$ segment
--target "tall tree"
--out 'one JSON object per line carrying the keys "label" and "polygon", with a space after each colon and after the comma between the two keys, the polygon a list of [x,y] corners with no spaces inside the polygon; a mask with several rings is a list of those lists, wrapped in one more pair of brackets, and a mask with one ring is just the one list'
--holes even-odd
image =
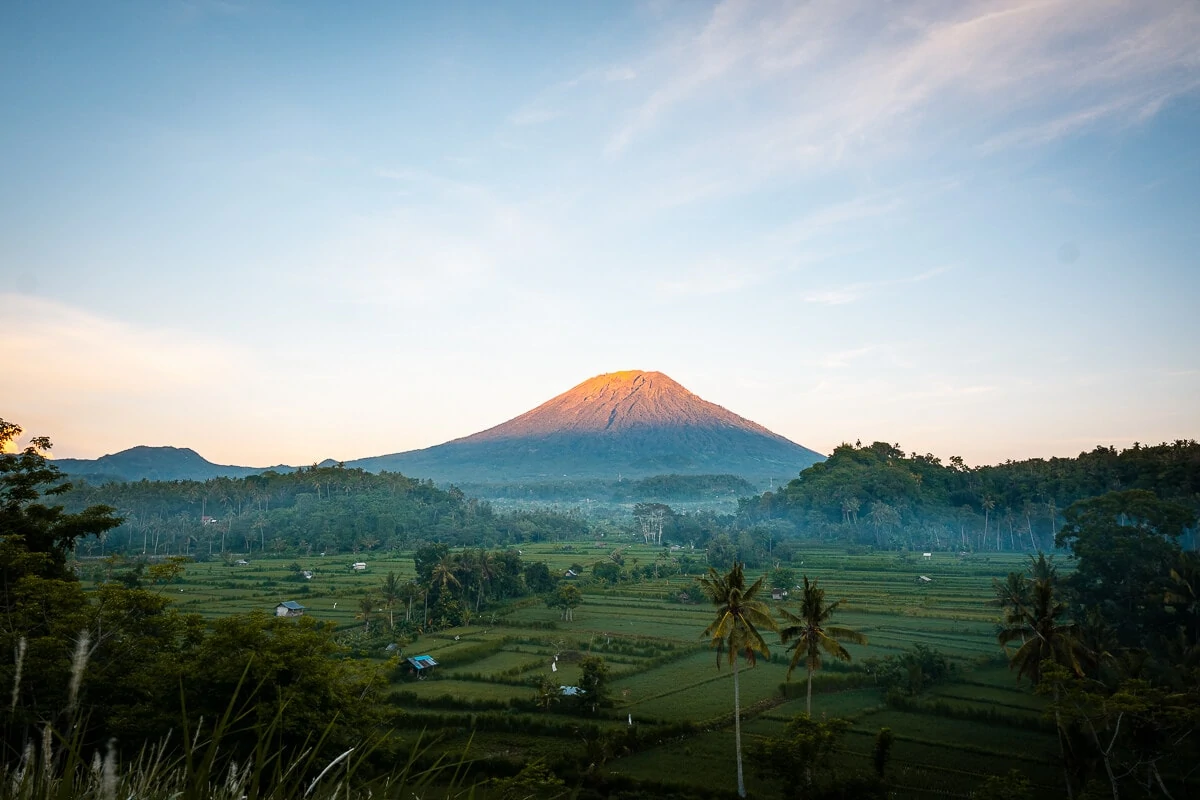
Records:
{"label": "tall tree", "polygon": [[785,644],[794,639],[794,643],[787,649],[792,652],[787,675],[789,679],[795,668],[804,660],[807,670],[807,693],[806,712],[811,716],[812,681],[814,672],[820,668],[822,651],[840,660],[848,661],[852,658],[840,642],[845,641],[864,645],[868,643],[867,636],[848,628],[833,626],[826,624],[843,601],[839,600],[829,605],[825,605],[825,590],[819,587],[816,580],[810,581],[804,574],[799,616],[781,607],[779,611],[786,625],[781,631],[781,640]]}
{"label": "tall tree", "polygon": [[388,613],[389,629],[394,630],[394,608],[404,595],[404,587],[393,571],[389,571],[380,588],[380,596]]}
{"label": "tall tree", "polygon": [[1020,641],[1022,645],[1010,654],[1010,666],[1017,671],[1018,677],[1028,677],[1034,685],[1040,682],[1042,662],[1048,659],[1070,669],[1075,674],[1082,674],[1081,658],[1085,655],[1076,638],[1073,623],[1067,619],[1068,606],[1061,598],[1058,588],[1057,570],[1043,553],[1031,559],[1032,580],[1015,580],[1011,574],[1008,581],[996,590],[1002,597],[1004,612],[1004,624],[997,636],[998,643],[1007,650],[1013,642]]}
{"label": "tall tree", "polygon": [[78,540],[89,535],[100,535],[122,523],[114,515],[115,509],[104,505],[91,506],[77,514],[65,514],[63,506],[44,503],[45,499],[62,495],[70,489],[59,469],[44,456],[52,448],[48,437],[36,437],[19,453],[2,453],[4,449],[22,434],[21,426],[0,419],[0,540],[3,544],[3,556],[0,560],[0,582],[6,591],[22,576],[31,575],[54,580],[75,580],[67,565],[67,557]]}
{"label": "tall tree", "polygon": [[477,584],[476,613],[480,611],[485,589],[496,576],[498,569],[497,560],[494,553],[480,548],[476,557],[474,565]]}
{"label": "tall tree", "polygon": [[[998,643],[1008,651],[1010,644],[1020,640],[1021,646],[1009,655],[1011,668],[1016,669],[1018,677],[1027,676],[1036,685],[1041,682],[1044,663],[1048,661],[1067,669],[1072,675],[1083,676],[1081,661],[1085,654],[1075,634],[1074,623],[1067,619],[1068,606],[1058,597],[1057,570],[1044,554],[1039,553],[1038,558],[1031,558],[1032,580],[1021,582],[1012,578],[997,590],[1005,609],[1004,623],[997,636]],[[1069,798],[1074,796],[1074,788],[1068,761],[1069,753],[1061,715],[1057,707],[1059,696],[1057,686],[1054,691],[1056,727],[1064,766],[1064,778]]]}
{"label": "tall tree", "polygon": [[367,595],[359,599],[358,604],[359,611],[356,615],[356,619],[361,619],[364,623],[364,632],[369,633],[370,620],[374,617],[377,601],[375,597],[371,595]]}
{"label": "tall tree", "polygon": [[583,596],[581,590],[573,584],[565,583],[559,585],[556,591],[547,597],[546,601],[548,606],[560,610],[561,619],[565,621],[573,621],[573,610],[582,603]]}
{"label": "tall tree", "polygon": [[733,672],[735,719],[735,741],[737,764],[737,785],[739,797],[746,797],[743,768],[740,722],[740,694],[738,666],[738,657],[743,656],[753,667],[758,653],[769,657],[769,649],[759,629],[775,631],[777,627],[765,603],[756,598],[764,583],[762,576],[747,588],[745,581],[743,563],[735,561],[729,572],[723,575],[710,566],[707,576],[699,579],[702,591],[717,608],[717,617],[702,634],[710,638],[710,645],[715,648],[718,668],[723,653],[727,653]]}
{"label": "tall tree", "polygon": [[1196,521],[1194,511],[1182,505],[1161,500],[1153,493],[1142,489],[1110,493],[1073,504],[1063,514],[1065,522],[1056,539],[1057,546],[1070,548],[1077,564],[1074,573],[1064,580],[1079,617],[1085,609],[1097,608],[1115,630],[1124,646],[1140,647],[1158,631],[1170,625],[1170,614],[1162,599],[1168,588],[1170,569],[1175,566],[1180,549],[1177,539]]}

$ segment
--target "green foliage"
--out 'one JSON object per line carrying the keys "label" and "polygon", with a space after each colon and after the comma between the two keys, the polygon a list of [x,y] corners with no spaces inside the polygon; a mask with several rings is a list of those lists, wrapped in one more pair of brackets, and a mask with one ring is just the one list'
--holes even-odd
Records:
{"label": "green foliage", "polygon": [[889,655],[883,658],[869,658],[862,662],[863,668],[873,675],[877,684],[886,693],[898,692],[912,697],[932,687],[952,680],[956,672],[956,665],[941,652],[922,643],[918,643],[901,655]]}
{"label": "green foliage", "polygon": [[594,713],[601,708],[611,705],[611,698],[609,694],[609,683],[610,669],[602,657],[589,655],[580,660],[579,664],[581,675],[579,682],[579,688],[582,692],[582,704]]}
{"label": "green foliage", "polygon": [[621,579],[621,570],[619,565],[609,560],[595,562],[592,567],[592,574],[596,580],[604,582],[614,586]]}
{"label": "green foliage", "polygon": [[[181,555],[277,551],[308,555],[315,552],[367,553],[434,542],[457,546],[508,543],[585,536],[589,525],[583,517],[543,510],[496,513],[488,503],[465,497],[460,490],[441,491],[431,483],[388,472],[377,474],[341,467],[312,467],[285,474],[271,472],[239,478],[216,478],[205,481],[146,481],[92,485],[82,481],[61,497],[66,509],[78,512],[99,504],[122,509],[126,520],[106,538],[105,547],[114,552]],[[202,522],[201,509],[211,520]]]}
{"label": "green foliage", "polygon": [[1169,590],[1169,574],[1181,552],[1177,540],[1187,528],[1195,524],[1195,513],[1185,506],[1160,500],[1150,491],[1133,490],[1112,493],[1073,504],[1064,512],[1065,522],[1056,544],[1070,549],[1077,562],[1076,570],[1066,581],[1075,609],[1095,609],[1114,629],[1120,642],[1128,646],[1136,646],[1146,641],[1152,633],[1169,625],[1169,610],[1162,600]]}
{"label": "green foliage", "polygon": [[746,585],[743,564],[735,562],[729,572],[723,576],[710,566],[708,576],[698,580],[701,588],[709,600],[718,609],[716,618],[701,635],[709,638],[711,647],[715,648],[718,667],[723,652],[727,652],[729,662],[733,669],[735,703],[734,712],[738,794],[745,797],[740,726],[740,705],[738,675],[738,660],[742,655],[753,666],[758,654],[769,657],[769,648],[759,630],[778,630],[768,608],[757,596],[764,585],[761,577],[750,586]]}
{"label": "green foliage", "polygon": [[790,591],[796,584],[796,571],[790,567],[782,566],[774,568],[769,574],[769,580],[773,588],[781,588]]}
{"label": "green foliage", "polygon": [[529,591],[535,594],[541,594],[550,591],[554,588],[556,580],[550,573],[548,566],[545,562],[527,563],[524,568],[524,575],[525,583]]}
{"label": "green foliage", "polygon": [[[751,752],[752,762],[760,772],[773,778],[781,784],[781,792],[783,797],[833,797],[843,793],[848,776],[839,776],[835,766],[835,756],[842,747],[842,738],[852,725],[846,720],[837,718],[815,720],[802,713],[788,723],[784,735],[780,737],[767,737],[756,743]],[[869,797],[878,795],[878,787],[855,780],[855,797]]]}
{"label": "green foliage", "polygon": [[727,534],[722,533],[715,537],[709,542],[707,550],[707,561],[711,569],[728,570],[736,563],[738,554],[737,550],[732,541]]}
{"label": "green foliage", "polygon": [[551,771],[542,760],[538,759],[526,764],[516,776],[510,778],[492,779],[487,785],[487,796],[496,800],[546,800],[566,796],[566,784]]}
{"label": "green foliage", "polygon": [[906,454],[893,444],[840,445],[826,461],[813,465],[780,490],[740,500],[738,522],[745,526],[769,520],[786,520],[806,535],[879,547],[946,551],[1025,550],[1049,549],[1059,528],[1060,510],[1078,501],[1099,497],[1114,487],[1151,491],[1161,499],[1176,502],[1195,512],[1200,505],[1200,444],[1192,440],[1148,447],[1137,445],[1123,451],[1101,447],[1073,458],[1036,459],[971,469],[955,456],[946,464],[933,455]]}
{"label": "green foliage", "polygon": [[[53,580],[69,580],[73,578],[66,567],[67,557],[80,539],[86,536],[103,536],[121,523],[110,506],[92,504],[76,513],[65,513],[63,505],[48,505],[41,501],[47,497],[60,497],[70,489],[60,471],[42,455],[52,447],[46,437],[36,437],[19,453],[0,453],[0,585],[11,587],[23,576],[36,576]],[[0,418],[0,451],[19,436],[23,429]],[[9,609],[9,601],[5,597],[0,602]]]}
{"label": "green foliage", "polygon": [[[177,613],[161,595],[136,587],[140,580],[105,582],[88,596],[63,563],[71,544],[87,532],[102,532],[115,521],[104,509],[71,515],[40,503],[43,487],[53,495],[56,472],[32,447],[20,455],[0,455],[0,530],[4,531],[2,554],[5,574],[0,649],[20,654],[16,662],[0,664],[0,680],[14,689],[3,724],[6,742],[18,743],[66,716],[65,727],[80,747],[94,747],[114,736],[134,751],[141,742],[155,742],[180,725],[193,731],[200,719],[236,719],[239,725],[222,727],[223,748],[239,759],[262,748],[265,734],[273,747],[309,747],[314,757],[362,738],[381,721],[369,696],[382,682],[373,669],[340,659],[343,651],[333,640],[333,629],[306,618],[288,621],[261,613],[223,618],[207,629],[199,618]],[[150,565],[149,578],[159,585],[182,578],[185,558],[178,557]],[[21,756],[19,744],[3,756]],[[0,425],[11,436],[16,426]],[[75,713],[86,705],[86,717]],[[161,755],[174,758],[175,749]]]}
{"label": "green foliage", "polygon": [[[1031,559],[1032,581],[1018,581],[1011,576],[1003,587],[997,583],[996,590],[1004,611],[1004,621],[996,640],[1009,654],[1011,667],[1017,671],[1018,678],[1026,675],[1035,685],[1040,681],[1043,662],[1049,660],[1068,668],[1076,674],[1082,674],[1083,665],[1089,657],[1079,641],[1074,624],[1067,617],[1068,607],[1063,601],[1056,568],[1040,553],[1037,559]],[[1018,649],[1009,651],[1009,645],[1020,641]]]}
{"label": "green foliage", "polygon": [[546,597],[546,606],[560,611],[561,617],[564,621],[572,621],[574,609],[582,604],[583,596],[579,587],[571,583],[561,583],[555,591]]}
{"label": "green foliage", "polygon": [[[1037,691],[1054,699],[1050,707],[1060,726],[1074,731],[1072,765],[1077,780],[1084,782],[1091,775],[1096,782],[1104,784],[1105,793],[1116,797],[1120,791],[1151,787],[1168,795],[1187,794],[1187,785],[1169,766],[1195,763],[1200,756],[1200,745],[1195,740],[1195,732],[1200,726],[1200,684],[1193,682],[1183,690],[1169,689],[1139,678],[1125,677],[1115,686],[1084,676],[1079,676],[1057,664],[1048,661],[1043,668],[1043,680]],[[1101,767],[1093,774],[1088,761]]]}
{"label": "green foliage", "polygon": [[1019,770],[1013,769],[1005,776],[989,776],[979,788],[972,794],[976,800],[1031,800],[1034,796],[1030,781]]}
{"label": "green foliage", "polygon": [[841,640],[864,645],[868,642],[867,637],[856,631],[847,628],[829,625],[829,621],[842,601],[826,605],[824,590],[804,574],[800,600],[799,615],[781,607],[778,611],[785,625],[780,632],[782,644],[795,640],[788,648],[792,653],[787,674],[789,679],[795,668],[803,661],[807,669],[809,702],[806,711],[811,715],[811,688],[813,673],[822,667],[822,651],[842,661],[850,661],[851,656],[841,644]]}

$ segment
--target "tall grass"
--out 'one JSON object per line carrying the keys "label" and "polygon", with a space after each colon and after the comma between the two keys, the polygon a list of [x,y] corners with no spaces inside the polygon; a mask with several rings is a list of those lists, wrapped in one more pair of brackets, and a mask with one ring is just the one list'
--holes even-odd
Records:
{"label": "tall grass", "polygon": [[[239,701],[250,668],[249,663],[220,717],[206,724],[202,718],[192,729],[180,691],[180,727],[156,743],[144,743],[131,758],[122,760],[117,742],[110,738],[104,747],[87,753],[89,730],[86,709],[77,702],[90,651],[90,638],[84,633],[75,642],[66,708],[55,719],[22,731],[15,731],[25,646],[24,638],[16,646],[13,696],[4,724],[10,733],[8,751],[0,762],[0,800],[293,800],[350,800],[354,798],[473,797],[474,787],[466,785],[466,749],[457,759],[434,753],[431,745],[419,739],[390,771],[380,775],[373,755],[385,737],[368,735],[336,756],[323,756],[334,722],[295,748],[280,743],[286,706],[281,706],[272,718],[263,722],[252,705]],[[252,749],[235,753],[230,740],[250,738],[254,743]]]}

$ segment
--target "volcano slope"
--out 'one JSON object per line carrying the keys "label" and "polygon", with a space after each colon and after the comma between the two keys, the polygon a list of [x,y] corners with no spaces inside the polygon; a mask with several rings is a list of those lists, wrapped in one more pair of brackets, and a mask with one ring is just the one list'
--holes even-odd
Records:
{"label": "volcano slope", "polygon": [[426,449],[356,460],[346,465],[374,471],[389,470],[442,482],[474,483],[633,478],[670,473],[683,475],[733,474],[764,486],[768,480],[785,481],[824,457],[696,395],[660,372],[625,371],[600,375],[586,381],[519,416],[487,430]]}

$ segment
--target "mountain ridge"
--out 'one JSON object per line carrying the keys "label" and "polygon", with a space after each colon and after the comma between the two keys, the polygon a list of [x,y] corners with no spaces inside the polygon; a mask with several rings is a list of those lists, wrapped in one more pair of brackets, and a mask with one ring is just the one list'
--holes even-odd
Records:
{"label": "mountain ridge", "polygon": [[[518,416],[490,428],[428,448],[350,460],[344,465],[376,472],[386,470],[443,483],[495,484],[528,481],[637,478],[666,474],[735,474],[753,482],[786,481],[825,456],[791,441],[750,420],[698,396],[661,372],[629,370],[595,376]],[[217,477],[242,477],[271,470],[282,472],[296,469],[286,465],[261,468],[212,464],[190,448],[139,446],[95,459],[60,459],[55,462],[67,473],[91,480],[205,480]],[[339,463],[327,458],[320,466]]]}
{"label": "mountain ridge", "polygon": [[268,471],[289,472],[296,470],[293,466],[252,467],[216,464],[207,460],[193,449],[185,447],[139,445],[94,459],[59,458],[52,461],[62,472],[92,480],[205,480],[218,477],[243,477]]}

